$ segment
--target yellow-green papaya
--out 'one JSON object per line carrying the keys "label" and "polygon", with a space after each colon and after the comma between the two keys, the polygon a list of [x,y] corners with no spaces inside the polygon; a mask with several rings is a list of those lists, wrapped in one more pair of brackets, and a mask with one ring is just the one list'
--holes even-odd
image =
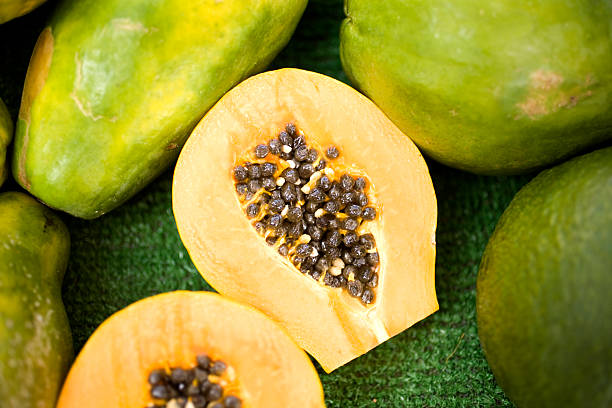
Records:
{"label": "yellow-green papaya", "polygon": [[51,408],[55,406],[55,402],[73,355],[71,332],[61,297],[61,286],[68,259],[70,243],[69,232],[61,220],[50,210],[26,194],[17,192],[0,193],[0,406],[7,408]]}
{"label": "yellow-green papaya", "polygon": [[15,18],[23,15],[31,11],[46,1],[44,0],[0,0],[0,24],[6,22]]}
{"label": "yellow-green papaya", "polygon": [[599,0],[478,1],[470,0],[387,0],[383,1],[345,0],[346,17],[341,30],[341,59],[348,78],[379,106],[399,128],[415,142],[425,154],[447,165],[481,174],[512,174],[528,172],[563,160],[612,139],[612,2]]}
{"label": "yellow-green papaya", "polygon": [[95,218],[115,208],[134,194],[175,161],[189,133],[206,111],[231,87],[249,75],[263,69],[288,41],[306,5],[307,0],[254,0],[232,1],[206,0],[181,1],[177,0],[64,0],[57,8],[49,26],[40,35],[28,69],[16,131],[12,167],[16,180],[31,193],[50,206],[83,218]]}
{"label": "yellow-green papaya", "polygon": [[7,147],[12,139],[13,131],[13,125],[8,111],[5,105],[0,98],[0,187],[6,179],[8,167],[7,166],[6,159]]}

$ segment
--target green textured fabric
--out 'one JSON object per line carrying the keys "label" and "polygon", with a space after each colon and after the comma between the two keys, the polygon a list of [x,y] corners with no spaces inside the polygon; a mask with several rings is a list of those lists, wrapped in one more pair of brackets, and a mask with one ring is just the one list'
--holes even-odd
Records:
{"label": "green textured fabric", "polygon": [[[510,177],[487,177],[470,175],[429,161],[439,205],[437,244],[436,286],[441,311],[329,375],[318,367],[328,407],[483,407],[512,405],[497,385],[484,357],[477,335],[475,308],[475,283],[481,255],[498,218],[515,193],[532,176]],[[96,327],[112,313],[143,297],[175,289],[212,290],[195,270],[178,236],[171,209],[171,169],[119,209],[94,221],[85,221],[61,215],[69,227],[72,239],[71,258],[64,282],[63,295],[74,336],[75,350],[79,350]],[[312,0],[288,47],[277,57],[270,68],[297,67],[320,72],[348,82],[340,66],[338,33],[343,14],[342,0]],[[22,86],[29,58],[37,36],[56,3],[52,1],[31,14],[0,26],[0,94],[15,119],[18,110]],[[17,189],[17,185],[10,180],[2,190]]]}

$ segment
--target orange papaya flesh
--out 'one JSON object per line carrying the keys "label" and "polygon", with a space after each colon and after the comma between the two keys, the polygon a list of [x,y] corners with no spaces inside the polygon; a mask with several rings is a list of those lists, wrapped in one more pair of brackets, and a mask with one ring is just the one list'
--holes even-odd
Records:
{"label": "orange papaya flesh", "polygon": [[[81,407],[86,400],[86,407],[109,407],[126,408],[154,406],[180,406],[181,400],[195,406],[213,406],[214,401],[230,406],[252,407],[324,407],[323,390],[318,376],[308,357],[276,323],[251,307],[237,303],[210,292],[176,291],[155,296],[139,301],[118,312],[105,321],[92,335],[81,351],[70,371],[59,397],[58,408]],[[186,394],[189,386],[196,385],[201,389],[205,388],[198,396],[210,397],[218,386],[222,387],[221,396],[215,394],[202,405],[202,398]],[[168,393],[184,388],[183,394],[167,398],[159,392],[159,385],[164,385]],[[208,367],[206,376],[198,378],[204,366]],[[197,364],[200,372],[191,369]],[[210,357],[210,363],[201,361]]]}
{"label": "orange papaya flesh", "polygon": [[[426,164],[415,145],[369,100],[348,86],[323,75],[296,69],[283,69],[258,75],[245,81],[229,92],[216,104],[195,129],[179,157],[173,181],[173,209],[180,236],[199,272],[220,293],[258,308],[284,326],[297,342],[319,362],[325,371],[330,372],[404,330],[438,309],[434,286],[435,236],[437,211],[435,194]],[[375,219],[364,224],[364,232],[372,234],[379,256],[377,288],[371,303],[366,304],[341,287],[333,287],[300,272],[288,257],[279,254],[277,246],[268,244],[255,229],[236,190],[235,168],[252,159],[253,148],[276,137],[291,123],[320,154],[330,146],[336,146],[342,154],[329,165],[335,172],[365,176],[367,197],[376,209]]]}

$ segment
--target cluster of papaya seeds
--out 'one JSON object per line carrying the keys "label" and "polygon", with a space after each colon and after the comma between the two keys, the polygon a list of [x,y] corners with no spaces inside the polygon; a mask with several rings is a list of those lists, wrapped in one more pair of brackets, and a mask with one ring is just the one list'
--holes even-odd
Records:
{"label": "cluster of papaya seeds", "polygon": [[184,1],[180,0],[107,1],[91,0],[63,0],[58,4],[47,28],[40,34],[28,67],[16,129],[12,165],[13,176],[20,185],[49,206],[83,218],[95,218],[120,205],[173,163],[190,132],[201,117],[225,92],[244,78],[263,69],[289,40],[305,8],[307,0]]}
{"label": "cluster of papaya seeds", "polygon": [[309,358],[279,326],[259,311],[211,292],[176,291],[158,295],[138,301],[108,318],[91,336],[77,357],[65,381],[56,408],[80,408],[84,406],[92,408],[124,407],[137,408],[206,408],[291,407],[320,408],[325,406],[322,388],[318,375]]}
{"label": "cluster of papaya seeds", "polygon": [[427,166],[415,145],[369,100],[345,84],[323,75],[298,69],[281,69],[251,77],[226,94],[207,114],[192,133],[179,158],[174,174],[172,195],[173,209],[180,236],[199,272],[220,293],[258,308],[285,327],[293,338],[329,372],[357,357],[439,309],[434,286],[436,198]]}
{"label": "cluster of papaya seeds", "polygon": [[447,165],[482,174],[513,174],[526,172],[558,162],[610,140],[612,133],[612,8],[609,1],[591,0],[540,0],[536,2],[519,2],[510,0],[453,2],[451,8],[446,0],[417,1],[391,0],[380,2],[365,0],[345,0],[346,17],[341,28],[341,58],[344,69],[351,81],[377,104],[402,131],[411,136],[424,153]]}
{"label": "cluster of papaya seeds", "polygon": [[612,263],[612,147],[608,147],[578,157],[541,173],[520,190],[500,219],[483,255],[477,282],[477,314],[479,337],[487,359],[498,383],[517,407],[577,407],[607,408],[612,406]]}
{"label": "cluster of papaya seeds", "polygon": [[13,125],[8,111],[3,101],[0,98],[0,187],[7,178],[7,172],[8,168],[6,160],[7,156],[7,148],[11,141],[13,134]]}
{"label": "cluster of papaya seeds", "polygon": [[50,210],[28,195],[18,192],[0,193],[0,406],[10,408],[54,408],[59,391],[72,359],[73,351],[71,332],[61,296],[62,279],[68,262],[70,239],[67,228],[57,216]]}
{"label": "cluster of papaya seeds", "polygon": [[46,1],[44,0],[0,0],[0,24],[4,23],[29,12],[40,5]]}

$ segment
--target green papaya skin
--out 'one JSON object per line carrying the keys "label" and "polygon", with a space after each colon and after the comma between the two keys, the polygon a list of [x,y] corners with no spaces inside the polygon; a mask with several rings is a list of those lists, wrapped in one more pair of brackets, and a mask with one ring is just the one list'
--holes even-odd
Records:
{"label": "green papaya skin", "polygon": [[535,2],[453,0],[388,0],[381,2],[362,0],[345,0],[346,17],[341,27],[341,57],[344,69],[351,81],[368,96],[429,156],[447,165],[480,174],[514,174],[527,172],[559,161],[612,138],[612,2],[602,0],[543,0]]}
{"label": "green papaya skin", "polygon": [[82,218],[95,218],[113,209],[133,195],[174,162],[189,133],[206,111],[231,87],[251,74],[262,70],[288,41],[305,8],[307,0],[184,1],[176,0],[64,0],[57,9],[49,26],[40,36],[28,70],[16,132],[12,166],[14,177],[22,186],[48,205]]}
{"label": "green papaya skin", "polygon": [[10,143],[13,135],[13,124],[8,111],[2,100],[0,98],[0,187],[6,179],[8,172],[8,168],[6,160],[7,156],[7,147]]}
{"label": "green papaya skin", "polygon": [[518,192],[500,219],[483,255],[477,281],[477,316],[479,337],[487,359],[498,383],[517,407],[574,407],[607,408],[612,406],[612,310],[610,296],[612,292],[612,146],[581,156],[541,173]]}
{"label": "green papaya skin", "polygon": [[35,8],[45,2],[45,0],[0,0],[0,24],[1,24],[30,12]]}
{"label": "green papaya skin", "polygon": [[0,195],[0,406],[8,408],[55,408],[55,402],[73,356],[73,347],[69,324],[61,297],[61,286],[69,255],[70,241],[68,230],[61,220],[47,208],[26,194],[17,192],[7,192]]}

